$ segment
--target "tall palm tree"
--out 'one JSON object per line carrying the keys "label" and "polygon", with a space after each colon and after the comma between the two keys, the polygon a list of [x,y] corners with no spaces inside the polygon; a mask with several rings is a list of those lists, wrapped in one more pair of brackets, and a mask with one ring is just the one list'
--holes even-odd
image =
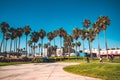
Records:
{"label": "tall palm tree", "polygon": [[56,37],[58,33],[57,32],[59,31],[55,30],[53,31],[54,43],[54,47],[56,45],[55,42],[55,37]]}
{"label": "tall palm tree", "polygon": [[41,39],[41,44],[42,42],[41,49],[41,56],[43,56],[43,40],[46,35],[46,32],[42,29],[40,29],[39,33],[38,31],[39,36]]}
{"label": "tall palm tree", "polygon": [[[89,19],[85,18],[87,19],[84,19],[82,23],[83,27],[86,27],[84,28],[88,29],[91,23]],[[84,40],[86,36],[86,31],[84,31],[81,33],[85,35],[82,35],[82,37],[83,39],[82,38],[83,42],[84,43]],[[83,50],[84,52],[84,48],[83,46]],[[84,44],[82,45],[84,46]],[[85,32],[85,33],[84,34],[84,32]],[[90,46],[89,45],[89,47],[90,47]]]}
{"label": "tall palm tree", "polygon": [[73,39],[71,35],[67,34],[64,38],[64,44],[65,46],[63,47],[68,48],[67,51],[69,54],[69,59],[70,57],[70,50],[72,45]]}
{"label": "tall palm tree", "polygon": [[40,53],[40,48],[42,44],[40,43],[38,44],[39,50],[39,55]]}
{"label": "tall palm tree", "polygon": [[92,49],[92,41],[94,40],[95,36],[94,29],[93,28],[89,28],[86,34],[87,39],[89,43],[89,45],[90,57],[93,58]]}
{"label": "tall palm tree", "polygon": [[91,23],[89,19],[84,19],[82,23],[83,26],[87,28],[89,27]]}
{"label": "tall palm tree", "polygon": [[8,52],[6,51],[7,47],[7,43],[10,38],[10,33],[8,32],[6,33],[5,34],[5,38],[6,42],[5,47],[5,52]]}
{"label": "tall palm tree", "polygon": [[71,45],[73,49],[75,45],[75,44],[76,43],[72,43]]}
{"label": "tall palm tree", "polygon": [[102,30],[104,30],[104,38],[105,44],[107,55],[107,59],[109,59],[108,51],[107,47],[108,49],[107,45],[106,36],[106,31],[107,25],[111,24],[110,23],[110,20],[108,16],[99,16],[98,19],[99,25]]}
{"label": "tall palm tree", "polygon": [[[47,57],[50,52],[48,54],[48,44],[44,44],[44,54],[45,54],[45,47],[47,50],[46,54],[47,52]],[[45,56],[45,55],[44,55],[44,56]]]}
{"label": "tall palm tree", "polygon": [[[79,37],[79,29],[75,27],[74,29],[73,27],[72,34],[73,39],[77,40],[76,41],[76,44]],[[76,55],[77,55],[77,45],[75,45],[76,47]],[[77,56],[76,56],[76,60],[77,60]]]}
{"label": "tall palm tree", "polygon": [[24,31],[23,32],[23,28],[19,27],[18,29],[17,27],[17,35],[19,39],[18,46],[18,51],[19,53],[21,39],[22,35]]}
{"label": "tall palm tree", "polygon": [[25,27],[24,25],[24,30],[26,37],[26,58],[27,56],[27,37],[31,30],[32,29],[28,26],[30,25],[26,25]]}
{"label": "tall palm tree", "polygon": [[80,50],[81,42],[77,42],[77,46],[79,47],[79,52]]}
{"label": "tall palm tree", "polygon": [[47,35],[48,40],[50,41],[50,46],[51,44],[51,40],[53,40],[54,36],[53,32],[48,32]]}
{"label": "tall palm tree", "polygon": [[62,37],[63,37],[67,34],[65,30],[61,27],[57,30],[58,35],[60,38],[60,47],[61,51],[60,49],[61,52],[60,52],[62,57],[63,56],[65,55],[62,53],[61,54],[62,51]]}
{"label": "tall palm tree", "polygon": [[32,45],[32,41],[30,40],[28,40],[28,43],[27,41],[29,48],[29,53],[31,53],[33,52],[30,52],[30,49]]}
{"label": "tall palm tree", "polygon": [[1,53],[3,42],[4,44],[5,34],[8,30],[10,26],[9,25],[7,22],[2,22],[1,24],[0,22],[0,27],[2,34],[3,38],[2,36],[2,40],[0,46],[0,51]]}
{"label": "tall palm tree", "polygon": [[35,32],[32,32],[30,36],[32,36],[30,38],[33,43],[34,43],[34,48],[33,46],[34,51],[34,55],[37,55],[35,54],[35,50],[36,46],[35,48],[37,41],[38,43],[39,37],[39,36],[38,32],[34,31]]}
{"label": "tall palm tree", "polygon": [[16,38],[17,34],[16,32],[17,32],[15,28],[12,27],[9,29],[11,42],[10,43],[10,53],[12,49],[12,41]]}
{"label": "tall palm tree", "polygon": [[83,51],[82,51],[84,54],[84,41],[86,37],[85,33],[86,35],[86,30],[82,29],[82,33],[80,34],[83,36],[81,36],[83,48]]}
{"label": "tall palm tree", "polygon": [[98,55],[100,58],[100,48],[99,37],[99,33],[100,31],[99,22],[97,21],[93,23],[92,26],[94,30],[94,32],[97,36],[98,42]]}

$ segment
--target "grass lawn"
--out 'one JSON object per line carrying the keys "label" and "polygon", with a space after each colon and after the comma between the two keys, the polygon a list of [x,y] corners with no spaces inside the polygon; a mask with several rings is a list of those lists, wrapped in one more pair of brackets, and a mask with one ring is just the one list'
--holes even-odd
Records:
{"label": "grass lawn", "polygon": [[5,66],[10,65],[23,64],[27,64],[32,62],[0,62],[0,66]]}
{"label": "grass lawn", "polygon": [[83,75],[93,77],[100,78],[104,80],[120,80],[120,63],[118,64],[114,63],[110,63],[106,62],[101,64],[101,63],[98,62],[100,61],[92,61],[89,63],[84,62],[86,61],[82,61],[81,64],[77,65],[73,65],[64,67],[63,69],[68,72],[80,75]]}

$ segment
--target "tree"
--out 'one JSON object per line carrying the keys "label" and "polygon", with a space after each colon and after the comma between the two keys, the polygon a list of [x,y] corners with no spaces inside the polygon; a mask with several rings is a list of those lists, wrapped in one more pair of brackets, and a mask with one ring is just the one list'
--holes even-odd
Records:
{"label": "tree", "polygon": [[82,43],[78,42],[76,44],[79,48],[79,52],[80,50],[80,48],[81,44]]}
{"label": "tree", "polygon": [[81,30],[81,35],[83,36],[81,36],[83,47],[83,51],[81,52],[84,52],[84,41],[86,37],[85,33],[86,35],[86,30],[82,29]]}
{"label": "tree", "polygon": [[39,36],[38,32],[34,31],[35,32],[32,32],[30,36],[32,36],[30,38],[33,43],[34,43],[34,48],[33,46],[34,51],[34,55],[36,55],[35,52],[36,45],[35,45],[38,41],[39,40]]}
{"label": "tree", "polygon": [[[44,57],[45,55],[45,47],[47,51],[47,53],[46,51],[48,57],[48,44],[44,44]],[[49,53],[50,55],[50,52]]]}
{"label": "tree", "polygon": [[54,47],[56,45],[55,42],[55,37],[56,37],[58,33],[57,32],[59,31],[55,30],[53,31],[54,43]]}
{"label": "tree", "polygon": [[[82,25],[83,25],[83,27],[85,27],[87,30],[91,23],[90,20],[88,19],[87,18],[83,20]],[[84,40],[86,36],[86,31],[84,31],[82,32],[82,37],[83,39],[82,40],[83,40],[83,43],[84,43]],[[83,51],[84,51],[84,44],[83,44]],[[89,45],[89,49],[90,49],[90,45]],[[85,32],[85,33],[84,32]],[[91,52],[91,51],[90,52]],[[90,53],[91,54],[91,53]]]}
{"label": "tree", "polygon": [[7,32],[10,26],[9,25],[7,22],[2,22],[0,25],[1,33],[2,31],[2,37],[3,35],[2,40],[0,46],[0,53],[2,49],[2,45],[4,41],[6,32]]}
{"label": "tree", "polygon": [[[76,44],[79,37],[79,29],[75,27],[72,31],[72,35],[73,39],[77,40],[76,41]],[[75,45],[76,47],[76,61],[77,59],[77,45]]]}
{"label": "tree", "polygon": [[[60,49],[62,50],[62,37],[64,37],[67,34],[66,31],[61,27],[57,30],[58,35],[60,37]],[[61,53],[61,56],[64,56],[64,54],[63,53]],[[62,52],[62,51],[61,51]]]}
{"label": "tree", "polygon": [[[29,52],[30,54],[30,49],[32,45],[32,41],[31,40],[27,40],[29,41],[27,42],[29,47]],[[31,52],[32,54],[32,51]]]}
{"label": "tree", "polygon": [[42,44],[40,43],[38,44],[39,50],[39,55],[40,53],[40,48]]}
{"label": "tree", "polygon": [[[17,35],[19,39],[18,45],[18,49],[20,49],[20,44],[21,40],[20,40],[24,31],[23,28],[19,27],[18,29],[17,27]],[[19,52],[19,51],[18,50],[18,52]]]}
{"label": "tree", "polygon": [[11,42],[10,43],[10,53],[12,49],[12,42],[17,36],[17,32],[15,28],[12,27],[9,29]]}
{"label": "tree", "polygon": [[47,35],[48,40],[50,41],[50,46],[51,44],[51,40],[53,40],[54,36],[53,32],[48,32]]}
{"label": "tree", "polygon": [[99,37],[99,33],[100,31],[99,22],[97,21],[93,23],[92,26],[94,30],[94,32],[97,36],[98,42],[98,52],[100,58],[100,48]]}
{"label": "tree", "polygon": [[7,42],[10,38],[10,34],[11,33],[7,32],[5,34],[6,45],[5,43],[5,52],[8,52],[6,51],[7,47]]}
{"label": "tree", "polygon": [[107,47],[108,49],[107,45],[106,36],[106,31],[107,25],[111,24],[110,23],[110,20],[108,16],[99,16],[98,19],[99,25],[102,30],[104,30],[104,38],[105,44],[107,55],[107,59],[109,59],[108,51]]}
{"label": "tree", "polygon": [[46,32],[42,29],[40,29],[39,33],[38,31],[39,36],[41,39],[42,46],[41,47],[41,57],[43,54],[43,40],[46,35]]}
{"label": "tree", "polygon": [[92,49],[92,42],[94,39],[95,38],[95,34],[93,28],[89,28],[86,34],[87,39],[89,43],[89,45],[90,57],[93,58]]}
{"label": "tree", "polygon": [[30,25],[26,25],[24,26],[24,30],[26,37],[26,58],[27,56],[27,37],[31,30],[32,29],[28,26]]}
{"label": "tree", "polygon": [[70,50],[72,45],[73,39],[71,35],[67,34],[64,38],[64,44],[65,50],[66,48],[69,55],[69,59],[70,57],[70,53],[71,51]]}

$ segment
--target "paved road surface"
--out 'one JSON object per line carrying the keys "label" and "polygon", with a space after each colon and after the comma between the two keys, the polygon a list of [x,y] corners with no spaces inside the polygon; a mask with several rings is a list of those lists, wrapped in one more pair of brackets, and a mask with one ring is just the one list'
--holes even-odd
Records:
{"label": "paved road surface", "polygon": [[81,76],[73,74],[66,72],[62,69],[64,66],[78,64],[76,63],[39,63],[35,64],[22,64],[16,65],[4,66],[0,67],[0,80],[100,80],[98,79],[89,77]]}

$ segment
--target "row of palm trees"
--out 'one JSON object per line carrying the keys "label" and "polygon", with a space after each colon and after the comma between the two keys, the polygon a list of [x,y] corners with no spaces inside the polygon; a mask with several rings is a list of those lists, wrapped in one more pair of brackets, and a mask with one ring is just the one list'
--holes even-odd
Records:
{"label": "row of palm trees", "polygon": [[[56,30],[54,30],[50,32],[46,33],[46,31],[42,29],[38,30],[40,31],[35,31],[31,32],[31,29],[29,25],[27,25],[23,27],[16,28],[12,27],[10,27],[8,23],[4,22],[3,21],[0,25],[0,30],[2,34],[2,40],[0,46],[0,51],[1,53],[3,47],[3,52],[6,52],[7,45],[7,41],[10,40],[11,40],[10,47],[10,51],[11,53],[12,45],[12,41],[14,41],[14,51],[19,52],[20,46],[20,40],[23,34],[27,35],[26,36],[26,56],[28,55],[27,52],[27,46],[29,46],[32,50],[33,48],[33,52],[31,53],[35,53],[36,44],[39,40],[40,38],[41,40],[42,41],[38,44],[39,52],[40,54],[40,47],[41,49],[41,55],[43,55],[43,46],[44,48],[45,44],[43,44],[43,40],[46,35],[49,41],[49,45],[47,44],[49,46],[51,46],[51,41],[54,40],[54,46],[52,47],[57,46],[55,42],[55,39],[58,35],[60,38],[60,48],[68,49],[67,50],[67,52],[71,52],[72,47],[76,46],[76,50],[75,50],[77,54],[77,46],[81,47],[80,46],[81,44],[82,43],[78,42],[78,38],[81,38],[82,39],[83,51],[82,49],[83,53],[85,49],[84,46],[84,40],[87,39],[89,44],[89,48],[91,57],[93,57],[92,54],[92,42],[95,38],[97,35],[98,39],[98,52],[100,56],[100,50],[99,35],[100,31],[104,30],[105,42],[106,50],[108,55],[107,46],[106,35],[106,31],[107,25],[111,24],[110,23],[110,21],[108,17],[109,16],[99,16],[95,22],[91,24],[90,20],[88,19],[84,19],[82,23],[83,27],[84,26],[83,28],[79,28],[75,27],[73,28],[71,36],[70,34],[69,34],[61,27]],[[28,41],[28,35],[30,35],[30,39]],[[61,50],[62,56],[64,55],[64,52],[63,54]],[[62,46],[63,44],[64,43],[64,47]],[[61,41],[63,41],[63,40],[64,38],[64,42]],[[75,40],[75,44],[74,42]],[[45,48],[47,48],[46,46]],[[90,27],[91,26],[93,27]],[[70,57],[70,54],[69,55]]]}

